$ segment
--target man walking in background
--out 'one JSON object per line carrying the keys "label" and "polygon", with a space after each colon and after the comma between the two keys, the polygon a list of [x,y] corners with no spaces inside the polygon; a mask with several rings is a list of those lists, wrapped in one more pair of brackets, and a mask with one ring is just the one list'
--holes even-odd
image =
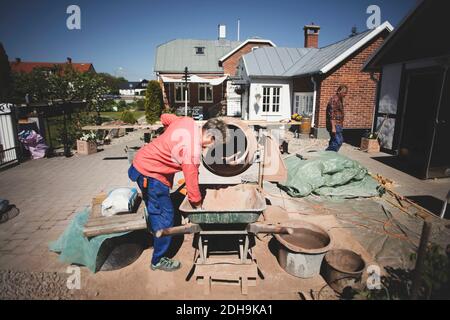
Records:
{"label": "man walking in background", "polygon": [[330,138],[329,145],[326,151],[331,151],[338,152],[343,143],[343,134],[344,112],[344,99],[348,92],[348,88],[346,85],[342,85],[337,89],[337,93],[330,100],[327,106],[326,115],[326,123],[327,129],[330,134]]}

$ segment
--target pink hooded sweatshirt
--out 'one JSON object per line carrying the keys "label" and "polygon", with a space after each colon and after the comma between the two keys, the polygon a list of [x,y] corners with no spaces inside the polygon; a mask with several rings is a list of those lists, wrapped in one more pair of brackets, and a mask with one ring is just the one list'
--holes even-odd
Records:
{"label": "pink hooded sweatshirt", "polygon": [[201,129],[192,118],[186,117],[178,117],[172,114],[161,114],[161,122],[165,128],[164,133],[147,145],[141,148],[136,154],[133,161],[133,165],[142,175],[154,178],[171,188],[173,184],[173,177],[176,172],[182,171],[184,175],[186,183],[188,198],[192,203],[198,203],[202,199],[198,183],[198,177],[202,146],[201,145]]}

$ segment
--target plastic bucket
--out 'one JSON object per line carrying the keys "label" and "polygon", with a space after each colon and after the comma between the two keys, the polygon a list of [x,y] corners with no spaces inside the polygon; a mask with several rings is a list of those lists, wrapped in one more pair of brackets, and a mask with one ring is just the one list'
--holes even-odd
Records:
{"label": "plastic bucket", "polygon": [[319,226],[303,221],[292,221],[283,223],[283,226],[293,228],[294,233],[290,235],[274,235],[280,244],[278,252],[278,261],[280,265],[285,271],[294,276],[302,278],[311,278],[319,275],[322,262],[325,255],[331,246],[332,240],[328,232]]}
{"label": "plastic bucket", "polygon": [[342,293],[345,288],[357,286],[361,281],[362,273],[366,266],[365,262],[360,255],[352,251],[343,249],[336,249],[328,252],[325,256],[323,271],[323,276],[327,283],[338,293]]}

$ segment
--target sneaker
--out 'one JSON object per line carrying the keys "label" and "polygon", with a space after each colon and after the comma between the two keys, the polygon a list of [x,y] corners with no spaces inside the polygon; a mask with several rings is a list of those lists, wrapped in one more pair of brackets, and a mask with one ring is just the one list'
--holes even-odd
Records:
{"label": "sneaker", "polygon": [[168,257],[164,257],[160,259],[160,261],[155,265],[151,264],[151,270],[155,271],[158,270],[167,271],[169,272],[177,270],[181,267],[181,263],[178,261],[172,259],[166,258]]}

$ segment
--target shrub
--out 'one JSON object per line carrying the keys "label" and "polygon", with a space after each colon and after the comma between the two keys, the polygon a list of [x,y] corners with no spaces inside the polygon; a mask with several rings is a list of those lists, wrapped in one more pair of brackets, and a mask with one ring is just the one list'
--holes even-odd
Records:
{"label": "shrub", "polygon": [[124,100],[120,100],[117,105],[118,111],[123,111],[127,109],[128,108],[127,104]]}
{"label": "shrub", "polygon": [[148,83],[148,86],[146,92],[144,104],[145,108],[146,119],[149,124],[153,124],[159,120],[163,107],[163,103],[162,92],[159,81],[153,80]]}
{"label": "shrub", "polygon": [[134,115],[131,111],[127,110],[126,110],[122,112],[121,117],[121,121],[123,121],[125,123],[131,124],[135,124],[137,121]]}
{"label": "shrub", "polygon": [[136,101],[136,110],[140,111],[144,111],[145,109],[145,103],[144,99],[140,99]]}

